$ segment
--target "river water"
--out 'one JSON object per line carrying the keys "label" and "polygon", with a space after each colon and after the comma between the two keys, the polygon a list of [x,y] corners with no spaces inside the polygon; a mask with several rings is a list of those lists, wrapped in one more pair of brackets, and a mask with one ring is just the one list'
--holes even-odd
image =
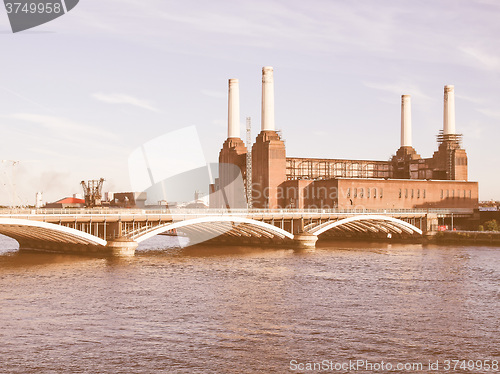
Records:
{"label": "river water", "polygon": [[[500,358],[500,248],[481,247],[339,242],[320,245],[315,251],[245,247],[224,247],[172,248],[171,238],[155,238],[143,244],[133,258],[97,258],[66,255],[18,252],[15,241],[0,236],[0,373],[284,373],[303,372],[370,373],[374,372],[477,373],[499,372],[498,366],[484,369]],[[454,362],[445,360],[475,360]]]}

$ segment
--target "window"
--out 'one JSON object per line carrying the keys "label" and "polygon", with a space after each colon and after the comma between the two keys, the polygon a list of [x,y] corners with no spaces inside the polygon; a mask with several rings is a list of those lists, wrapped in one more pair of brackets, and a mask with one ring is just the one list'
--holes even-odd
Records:
{"label": "window", "polygon": [[362,188],[360,188],[360,198],[363,198],[364,196],[364,189]]}
{"label": "window", "polygon": [[411,189],[411,198],[414,198],[414,189]]}
{"label": "window", "polygon": [[447,190],[446,193],[446,197],[449,198],[450,197],[449,190]]}
{"label": "window", "polygon": [[441,199],[445,198],[444,197],[444,190],[441,190]]}
{"label": "window", "polygon": [[402,190],[400,187],[399,192],[399,198],[402,198]]}
{"label": "window", "polygon": [[373,197],[376,198],[377,196],[377,190],[375,187],[373,190]]}
{"label": "window", "polygon": [[465,200],[466,196],[466,190],[463,190],[463,197]]}
{"label": "window", "polygon": [[469,199],[471,199],[471,190],[469,190]]}
{"label": "window", "polygon": [[357,188],[354,188],[354,196],[356,199],[357,195]]}
{"label": "window", "polygon": [[370,198],[370,188],[367,188],[367,198]]}
{"label": "window", "polygon": [[347,197],[350,198],[351,196],[351,188],[348,188],[347,191]]}
{"label": "window", "polygon": [[452,190],[452,198],[455,198],[455,190]]}
{"label": "window", "polygon": [[425,200],[426,196],[426,191],[427,190],[423,189],[423,197]]}
{"label": "window", "polygon": [[408,198],[408,189],[405,189],[405,198]]}
{"label": "window", "polygon": [[381,187],[380,192],[380,198],[384,197],[383,196],[383,190]]}
{"label": "window", "polygon": [[417,198],[420,198],[420,189],[417,189]]}

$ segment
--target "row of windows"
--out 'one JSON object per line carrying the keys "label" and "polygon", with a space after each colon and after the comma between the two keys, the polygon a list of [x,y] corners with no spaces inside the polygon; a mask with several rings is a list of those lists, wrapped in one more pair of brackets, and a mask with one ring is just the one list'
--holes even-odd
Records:
{"label": "row of windows", "polygon": [[[421,190],[419,189],[416,190],[416,194],[414,189],[408,190],[410,189],[405,189],[404,193],[404,197],[407,198],[420,198],[421,196]],[[422,191],[422,198],[426,199],[426,191],[424,188]],[[399,198],[402,198],[403,193],[402,189],[399,189]]]}
{"label": "row of windows", "polygon": [[[383,188],[353,188],[352,197],[357,198],[383,198]],[[405,189],[399,188],[399,198],[421,198],[426,199],[427,195],[426,189]],[[448,198],[461,198],[461,197],[470,199],[472,195],[470,190],[441,190],[441,199]],[[350,198],[351,196],[351,188],[347,188],[347,197]]]}
{"label": "row of windows", "polygon": [[460,198],[462,195],[464,199],[465,198],[471,198],[471,190],[468,191],[464,190],[456,190],[456,194],[455,195],[455,190],[445,190],[447,191],[441,190],[441,199],[447,198],[456,198],[454,197]]}
{"label": "row of windows", "polygon": [[[366,188],[366,198],[377,198],[377,193],[379,198],[383,198],[383,190],[381,187],[380,189],[374,188]],[[356,198],[364,198],[365,196],[365,189],[363,188],[354,188],[353,191],[353,197]],[[347,188],[347,197],[351,198],[351,188]]]}

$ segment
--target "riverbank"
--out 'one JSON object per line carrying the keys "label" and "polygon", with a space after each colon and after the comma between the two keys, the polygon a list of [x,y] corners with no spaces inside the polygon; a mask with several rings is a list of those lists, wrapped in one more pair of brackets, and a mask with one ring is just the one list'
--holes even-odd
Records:
{"label": "riverbank", "polygon": [[452,243],[482,244],[493,245],[500,245],[500,232],[484,231],[444,231],[436,233],[430,240],[441,244]]}

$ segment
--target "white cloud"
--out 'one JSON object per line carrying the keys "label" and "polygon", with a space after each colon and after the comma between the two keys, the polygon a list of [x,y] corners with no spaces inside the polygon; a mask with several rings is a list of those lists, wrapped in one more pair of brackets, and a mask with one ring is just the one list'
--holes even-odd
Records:
{"label": "white cloud", "polygon": [[149,102],[145,100],[141,99],[125,94],[121,94],[115,93],[113,94],[95,93],[91,96],[100,101],[113,104],[126,104],[138,107],[144,109],[156,112],[160,112],[160,110],[156,108]]}
{"label": "white cloud", "polygon": [[107,138],[112,139],[116,137],[116,135],[105,130],[77,123],[69,119],[60,117],[36,114],[22,113],[17,113],[1,117],[5,118],[14,119],[38,124],[49,130],[57,133],[60,137],[75,138],[75,136],[90,136],[98,138]]}
{"label": "white cloud", "polygon": [[455,96],[458,100],[459,99],[470,102],[474,104],[484,104],[484,100],[483,98],[475,97],[459,94],[455,94]]}
{"label": "white cloud", "polygon": [[17,114],[3,115],[0,118],[34,124],[41,128],[36,129],[32,127],[16,125],[3,133],[11,139],[25,139],[24,149],[27,144],[32,144],[27,152],[31,154],[32,151],[39,150],[40,141],[43,141],[43,145],[52,152],[45,152],[45,155],[49,155],[62,157],[66,158],[77,157],[78,152],[84,149],[87,151],[103,151],[107,153],[112,152],[118,153],[123,150],[119,134],[100,128],[79,123],[66,118],[45,115],[24,113],[15,113]]}
{"label": "white cloud", "polygon": [[500,70],[500,58],[477,48],[471,47],[461,47],[460,50],[462,52],[473,59],[478,62],[486,68],[492,70]]}
{"label": "white cloud", "polygon": [[500,119],[500,111],[498,110],[494,110],[486,108],[481,108],[483,109],[478,109],[479,112],[489,117],[496,119]]}
{"label": "white cloud", "polygon": [[214,98],[218,99],[227,98],[227,94],[224,92],[217,91],[211,90],[202,89],[201,92],[203,95]]}
{"label": "white cloud", "polygon": [[402,83],[388,83],[362,82],[366,87],[387,92],[398,95],[402,95],[407,94],[425,99],[432,99],[427,95],[418,87],[413,84],[409,83],[408,84]]}

